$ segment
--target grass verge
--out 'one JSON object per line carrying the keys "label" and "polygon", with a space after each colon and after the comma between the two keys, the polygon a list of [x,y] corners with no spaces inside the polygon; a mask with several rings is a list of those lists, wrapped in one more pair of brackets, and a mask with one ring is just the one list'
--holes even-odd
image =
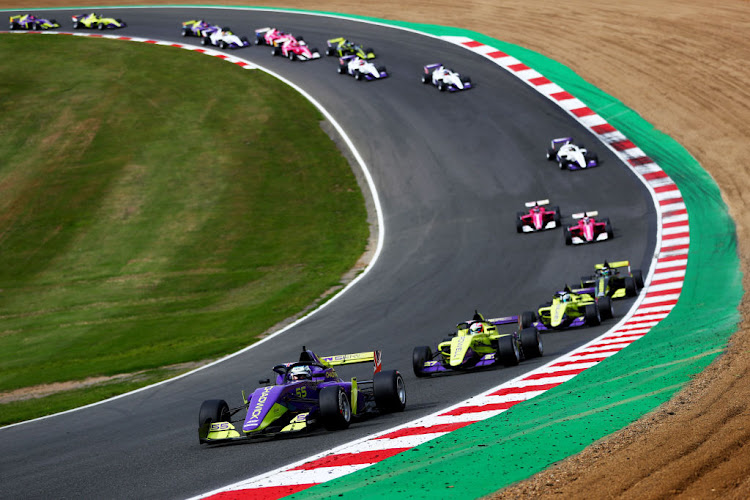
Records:
{"label": "grass verge", "polygon": [[[62,36],[0,35],[0,56],[10,63],[0,66],[0,270],[0,393],[41,384],[157,369],[163,366],[214,358],[246,346],[272,325],[303,310],[339,281],[364,251],[368,234],[364,202],[349,166],[319,125],[323,117],[304,98],[267,75],[183,50],[140,44]],[[47,403],[12,412],[0,405],[0,425],[90,403],[93,389],[46,397]],[[103,387],[96,399],[134,388],[138,383]]]}

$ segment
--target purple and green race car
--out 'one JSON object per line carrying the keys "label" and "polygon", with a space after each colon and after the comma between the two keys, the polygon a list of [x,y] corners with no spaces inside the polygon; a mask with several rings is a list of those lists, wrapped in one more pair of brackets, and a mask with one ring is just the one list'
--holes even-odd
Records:
{"label": "purple and green race car", "polygon": [[[380,351],[320,357],[304,347],[298,361],[280,364],[272,367],[276,375],[275,384],[260,387],[247,397],[243,394],[243,405],[230,409],[225,400],[207,400],[201,405],[199,413],[199,442],[209,444],[248,439],[257,436],[270,436],[295,433],[308,430],[321,426],[328,430],[339,430],[347,428],[352,421],[379,414],[404,411],[406,401],[406,392],[403,378],[397,370],[382,371]],[[359,380],[353,378],[347,382],[339,377],[333,367],[364,362],[374,362],[374,374],[371,380]],[[244,411],[244,417],[238,418],[234,416]],[[261,384],[270,384],[270,380],[264,380]]]}
{"label": "purple and green race car", "polygon": [[435,352],[428,346],[416,346],[413,351],[413,369],[416,377],[424,377],[439,373],[454,371],[465,371],[501,364],[505,366],[515,366],[522,360],[542,356],[543,348],[540,334],[535,327],[531,326],[521,330],[504,333],[499,332],[498,326],[519,323],[519,316],[512,316],[487,320],[476,310],[472,320],[459,323],[456,331],[438,345]]}

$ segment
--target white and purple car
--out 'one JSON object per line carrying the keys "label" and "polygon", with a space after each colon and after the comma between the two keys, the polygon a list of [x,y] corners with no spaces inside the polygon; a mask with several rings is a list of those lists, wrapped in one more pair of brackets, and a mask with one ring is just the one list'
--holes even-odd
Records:
{"label": "white and purple car", "polygon": [[250,43],[247,37],[241,37],[234,34],[228,26],[209,33],[205,36],[202,37],[201,41],[202,45],[211,45],[216,46],[222,49],[248,47]]}
{"label": "white and purple car", "polygon": [[560,169],[578,170],[599,166],[598,154],[589,151],[582,145],[576,145],[571,137],[563,137],[561,138],[552,139],[550,146],[547,151],[547,160],[557,162]]}
{"label": "white and purple car", "polygon": [[200,38],[204,38],[221,29],[219,26],[211,24],[203,20],[191,20],[182,23],[181,35],[184,37],[191,36],[195,36]]}
{"label": "white and purple car", "polygon": [[[403,376],[396,370],[382,371],[380,351],[319,357],[311,351],[303,347],[298,361],[279,364],[272,368],[276,375],[275,384],[270,385],[270,379],[259,382],[265,385],[257,389],[248,396],[242,393],[242,405],[231,409],[225,401],[217,399],[204,401],[199,410],[199,443],[209,444],[248,439],[258,436],[270,436],[295,433],[321,426],[328,430],[344,430],[353,421],[366,416],[403,411],[407,402]],[[360,380],[356,378],[346,381],[339,377],[333,367],[364,362],[372,362],[374,367],[372,380]]]}
{"label": "white and purple car", "polygon": [[351,75],[358,80],[372,80],[386,78],[388,74],[384,66],[377,66],[371,62],[353,55],[350,55],[339,58],[338,73]]}
{"label": "white and purple car", "polygon": [[424,66],[424,71],[422,77],[422,83],[426,84],[430,83],[442,91],[448,90],[449,92],[453,92],[472,88],[471,78],[464,76],[451,69],[444,67],[442,63],[436,63]]}

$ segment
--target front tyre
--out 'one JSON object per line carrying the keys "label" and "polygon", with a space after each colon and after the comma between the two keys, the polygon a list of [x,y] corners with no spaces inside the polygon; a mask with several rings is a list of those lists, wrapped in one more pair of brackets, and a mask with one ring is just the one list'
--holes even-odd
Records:
{"label": "front tyre", "polygon": [[591,326],[597,326],[601,324],[601,319],[599,309],[596,304],[589,304],[585,306],[585,321],[586,325]]}
{"label": "front tyre", "polygon": [[403,378],[399,372],[394,370],[376,373],[373,378],[373,388],[375,403],[379,411],[383,413],[400,412],[404,410],[406,403],[406,397],[405,384]]}
{"label": "front tyre", "polygon": [[644,286],[643,276],[641,270],[633,270],[632,272],[632,276],[635,280],[638,289],[642,289]]}
{"label": "front tyre", "polygon": [[199,442],[204,444],[206,437],[207,439],[209,429],[212,423],[221,422],[230,422],[230,414],[228,404],[223,400],[207,400],[202,403],[199,412]]}
{"label": "front tyre", "polygon": [[339,386],[329,386],[324,388],[320,391],[319,398],[321,420],[325,429],[330,430],[342,430],[348,428],[351,421],[352,411],[349,399],[343,389]]}
{"label": "front tyre", "polygon": [[635,279],[631,277],[625,277],[624,282],[625,291],[627,297],[634,297],[638,294],[638,290]]}
{"label": "front tyre", "polygon": [[614,313],[612,301],[610,297],[605,295],[599,298],[597,303],[600,314],[601,320],[605,320],[614,318]]}
{"label": "front tyre", "polygon": [[541,335],[537,329],[533,327],[521,330],[519,334],[524,355],[526,359],[535,357],[539,357],[543,355],[543,347]]}
{"label": "front tyre", "polygon": [[425,377],[429,374],[424,373],[424,367],[427,360],[432,360],[432,349],[428,346],[416,346],[413,351],[413,371],[417,377]]}
{"label": "front tyre", "polygon": [[511,335],[506,335],[498,338],[497,351],[496,355],[499,361],[506,367],[515,366],[519,364],[520,360],[520,353],[516,342]]}
{"label": "front tyre", "polygon": [[524,311],[519,317],[519,326],[521,330],[523,330],[532,327],[536,321],[536,314],[532,311]]}

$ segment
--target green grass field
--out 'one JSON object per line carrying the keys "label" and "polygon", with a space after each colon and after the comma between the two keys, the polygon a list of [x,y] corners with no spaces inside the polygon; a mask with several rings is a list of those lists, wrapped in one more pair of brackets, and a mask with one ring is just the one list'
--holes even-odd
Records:
{"label": "green grass field", "polygon": [[0,35],[0,186],[0,393],[49,383],[145,371],[138,380],[0,405],[0,424],[31,418],[91,402],[174,374],[159,367],[215,358],[253,343],[264,330],[306,308],[341,279],[363,253],[368,235],[363,198],[348,164],[319,125],[322,115],[299,94],[267,75],[184,50],[133,43],[62,36]]}

